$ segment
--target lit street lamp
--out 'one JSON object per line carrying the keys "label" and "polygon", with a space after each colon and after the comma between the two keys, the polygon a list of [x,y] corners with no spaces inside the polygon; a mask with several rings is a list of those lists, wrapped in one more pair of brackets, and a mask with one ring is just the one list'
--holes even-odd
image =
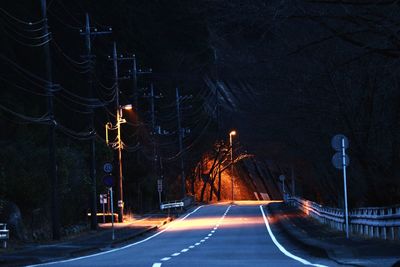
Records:
{"label": "lit street lamp", "polygon": [[233,147],[232,136],[236,135],[236,131],[234,130],[229,133],[230,143],[231,151],[230,155],[231,165],[231,181],[232,193],[231,197],[232,199],[232,203],[234,200],[234,184],[233,167]]}
{"label": "lit street lamp", "polygon": [[122,110],[132,110],[132,105],[128,104],[130,105],[120,106],[119,107],[117,111],[117,118],[116,125],[114,128],[110,122],[109,121],[106,125],[106,140],[107,146],[109,142],[108,139],[108,130],[113,130],[117,129],[117,141],[116,145],[118,150],[119,174],[119,179],[118,177],[119,183],[119,196],[118,205],[119,209],[118,216],[118,220],[119,222],[123,222],[123,212],[124,208],[123,195],[123,184],[122,179],[123,175],[122,166],[122,151],[123,147],[121,137],[121,124],[126,123],[126,121],[122,116]]}

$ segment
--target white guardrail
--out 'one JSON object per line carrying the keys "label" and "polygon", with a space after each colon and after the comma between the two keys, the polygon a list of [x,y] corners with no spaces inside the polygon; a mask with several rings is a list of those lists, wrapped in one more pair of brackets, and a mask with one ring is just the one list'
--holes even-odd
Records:
{"label": "white guardrail", "polygon": [[[357,234],[373,238],[389,239],[394,240],[400,240],[400,205],[388,207],[368,207],[349,210],[349,232],[353,234]],[[345,231],[345,221],[343,209],[325,207],[317,203],[296,197],[287,197],[286,201],[290,205],[298,208],[303,211],[306,215],[310,216],[316,219],[320,222],[328,225],[333,228],[343,231]]]}
{"label": "white guardrail", "polygon": [[181,200],[170,201],[168,202],[164,202],[160,204],[160,209],[162,210],[166,209],[183,207],[187,207],[193,204],[194,202],[194,197],[192,196],[188,196]]}

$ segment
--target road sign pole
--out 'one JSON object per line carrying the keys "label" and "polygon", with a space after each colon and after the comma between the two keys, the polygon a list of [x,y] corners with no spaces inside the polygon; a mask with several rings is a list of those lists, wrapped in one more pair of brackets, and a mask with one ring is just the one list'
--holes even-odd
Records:
{"label": "road sign pole", "polygon": [[343,170],[344,186],[344,190],[345,208],[345,214],[346,232],[346,238],[349,238],[349,230],[348,217],[348,213],[347,194],[347,186],[346,167],[346,163],[345,144],[345,140],[346,139],[342,138],[342,156]]}
{"label": "road sign pole", "polygon": [[104,198],[103,200],[103,206],[102,204],[103,212],[103,223],[105,223],[105,207]]}
{"label": "road sign pole", "polygon": [[112,230],[112,240],[116,239],[115,238],[114,227],[114,217],[113,200],[113,194],[112,187],[109,188],[110,192],[110,198],[111,214]]}

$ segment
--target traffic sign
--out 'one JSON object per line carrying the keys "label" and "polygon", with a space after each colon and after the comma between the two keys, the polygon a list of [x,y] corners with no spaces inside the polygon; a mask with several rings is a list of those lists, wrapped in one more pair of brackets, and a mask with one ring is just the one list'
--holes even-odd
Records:
{"label": "traffic sign", "polygon": [[107,173],[111,173],[113,169],[113,165],[111,163],[107,162],[108,163],[104,163],[103,168],[104,172]]}
{"label": "traffic sign", "polygon": [[114,180],[113,176],[112,176],[108,174],[109,175],[105,175],[103,178],[103,184],[107,187],[112,187],[114,184]]}
{"label": "traffic sign", "polygon": [[[341,152],[336,152],[332,158],[332,164],[333,164],[335,168],[339,169],[343,169],[343,156]],[[349,157],[345,154],[345,163],[344,161],[346,167],[349,166],[350,161]]]}
{"label": "traffic sign", "polygon": [[118,200],[118,207],[122,208],[124,205],[123,201],[122,200]]}
{"label": "traffic sign", "polygon": [[107,194],[101,194],[99,195],[100,199],[100,204],[107,204],[107,198],[108,198]]}
{"label": "traffic sign", "polygon": [[331,143],[332,148],[336,150],[337,151],[341,151],[342,149],[342,141],[344,138],[344,149],[347,149],[349,145],[349,142],[347,137],[342,134],[337,134],[332,138]]}
{"label": "traffic sign", "polygon": [[162,192],[162,181],[163,180],[159,179],[158,178],[157,183],[158,192]]}
{"label": "traffic sign", "polygon": [[172,208],[184,207],[184,202],[171,202],[173,203],[169,203],[161,204],[160,207],[161,210]]}

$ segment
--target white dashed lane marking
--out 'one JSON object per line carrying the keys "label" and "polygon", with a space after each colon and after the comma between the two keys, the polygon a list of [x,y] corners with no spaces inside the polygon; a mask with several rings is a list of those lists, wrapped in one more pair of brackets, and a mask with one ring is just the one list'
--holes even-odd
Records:
{"label": "white dashed lane marking", "polygon": [[[167,261],[171,259],[171,258],[172,257],[176,257],[180,255],[182,253],[188,252],[191,249],[195,248],[195,246],[199,246],[202,242],[203,243],[213,235],[216,231],[220,225],[220,224],[224,219],[229,210],[230,210],[231,206],[228,206],[228,207],[224,213],[218,221],[214,228],[210,232],[210,233],[198,242],[193,245],[192,245],[187,248],[183,249],[179,252],[174,253],[169,257],[165,257],[160,260],[163,261]],[[161,267],[162,263],[153,263],[152,267]]]}

